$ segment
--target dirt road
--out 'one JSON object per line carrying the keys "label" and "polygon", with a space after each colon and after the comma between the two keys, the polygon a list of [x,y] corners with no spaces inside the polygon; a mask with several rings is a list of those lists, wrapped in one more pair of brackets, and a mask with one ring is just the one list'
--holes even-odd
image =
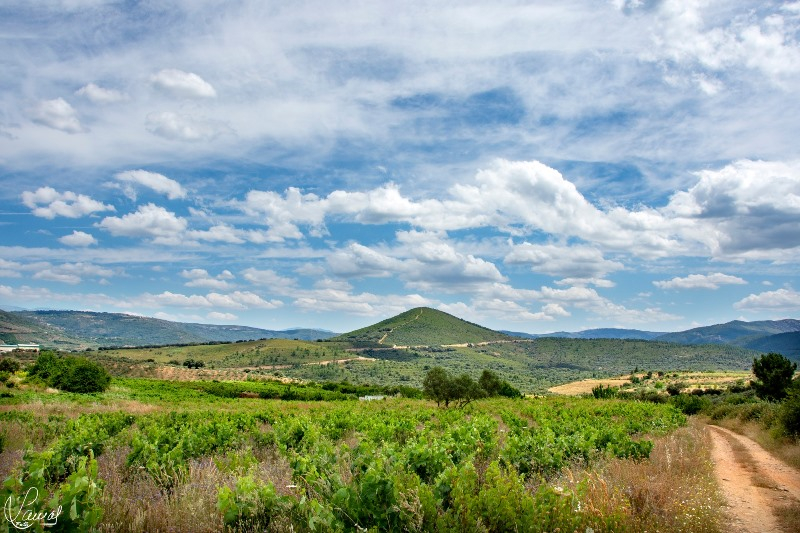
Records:
{"label": "dirt road", "polygon": [[764,450],[760,445],[746,437],[717,426],[708,426],[714,443],[712,455],[715,465],[715,473],[728,505],[727,514],[730,518],[731,530],[747,533],[790,532],[800,532],[800,524],[787,522],[785,509],[790,506],[800,506],[800,472],[777,459]]}

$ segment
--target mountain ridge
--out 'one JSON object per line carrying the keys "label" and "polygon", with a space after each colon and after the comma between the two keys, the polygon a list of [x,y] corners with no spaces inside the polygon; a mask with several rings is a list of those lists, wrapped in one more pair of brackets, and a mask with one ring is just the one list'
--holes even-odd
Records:
{"label": "mountain ridge", "polygon": [[265,338],[279,338],[313,340],[334,336],[336,333],[308,328],[295,328],[287,330],[271,330],[247,326],[173,322],[161,319],[121,313],[104,313],[88,311],[73,311],[41,310],[37,311],[0,311],[0,340],[11,343],[26,342],[35,342],[47,347],[78,350],[100,347],[190,344],[201,344],[211,342],[233,342]]}

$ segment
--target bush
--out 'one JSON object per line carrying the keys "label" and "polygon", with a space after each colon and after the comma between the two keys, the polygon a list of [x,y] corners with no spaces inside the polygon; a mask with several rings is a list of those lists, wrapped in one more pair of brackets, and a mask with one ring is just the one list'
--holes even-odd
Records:
{"label": "bush", "polygon": [[29,371],[29,378],[41,380],[48,385],[68,392],[85,393],[101,392],[107,389],[111,379],[107,371],[99,364],[82,357],[58,357],[52,352],[46,351],[41,353],[37,360]]}
{"label": "bush", "polygon": [[680,394],[683,389],[687,386],[685,382],[675,382],[668,384],[666,389],[670,396],[676,396]]}
{"label": "bush", "polygon": [[7,372],[12,374],[20,369],[20,364],[18,360],[7,358],[0,358],[0,372]]}
{"label": "bush", "polygon": [[711,405],[711,401],[704,397],[686,394],[679,394],[670,398],[670,403],[687,415],[692,415],[698,413],[705,408]]}
{"label": "bush", "polygon": [[786,434],[795,438],[800,438],[800,380],[795,380],[787,392],[787,396],[781,406],[779,416],[780,421]]}

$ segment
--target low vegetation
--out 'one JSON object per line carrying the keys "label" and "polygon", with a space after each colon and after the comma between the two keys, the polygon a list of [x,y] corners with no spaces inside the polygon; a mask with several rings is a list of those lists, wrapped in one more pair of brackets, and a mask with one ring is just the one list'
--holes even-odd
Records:
{"label": "low vegetation", "polygon": [[108,388],[111,378],[106,369],[97,363],[82,357],[60,356],[50,351],[43,351],[28,371],[28,380],[42,382],[52,387],[69,392],[82,393],[102,392]]}

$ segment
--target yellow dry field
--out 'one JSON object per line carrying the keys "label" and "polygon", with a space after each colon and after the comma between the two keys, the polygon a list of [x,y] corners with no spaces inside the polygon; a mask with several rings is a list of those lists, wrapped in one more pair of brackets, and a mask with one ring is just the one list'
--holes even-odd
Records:
{"label": "yellow dry field", "polygon": [[631,382],[628,377],[620,377],[616,378],[596,379],[588,379],[572,382],[549,388],[548,391],[558,394],[567,395],[580,395],[586,393],[591,393],[592,389],[600,385],[607,386],[621,387],[623,385]]}
{"label": "yellow dry field", "polygon": [[[635,374],[643,381],[636,388],[645,388],[652,387],[655,382],[660,381],[666,385],[675,382],[681,382],[687,386],[685,390],[689,391],[696,388],[715,388],[722,387],[740,380],[746,383],[755,377],[750,372],[740,371],[722,371],[718,372],[677,372],[677,377],[671,372],[660,378],[654,375],[651,380],[645,380],[645,373]],[[549,392],[565,395],[573,395],[590,394],[593,388],[599,385],[618,387],[631,383],[629,375],[601,379],[588,379],[572,382],[549,388]]]}

